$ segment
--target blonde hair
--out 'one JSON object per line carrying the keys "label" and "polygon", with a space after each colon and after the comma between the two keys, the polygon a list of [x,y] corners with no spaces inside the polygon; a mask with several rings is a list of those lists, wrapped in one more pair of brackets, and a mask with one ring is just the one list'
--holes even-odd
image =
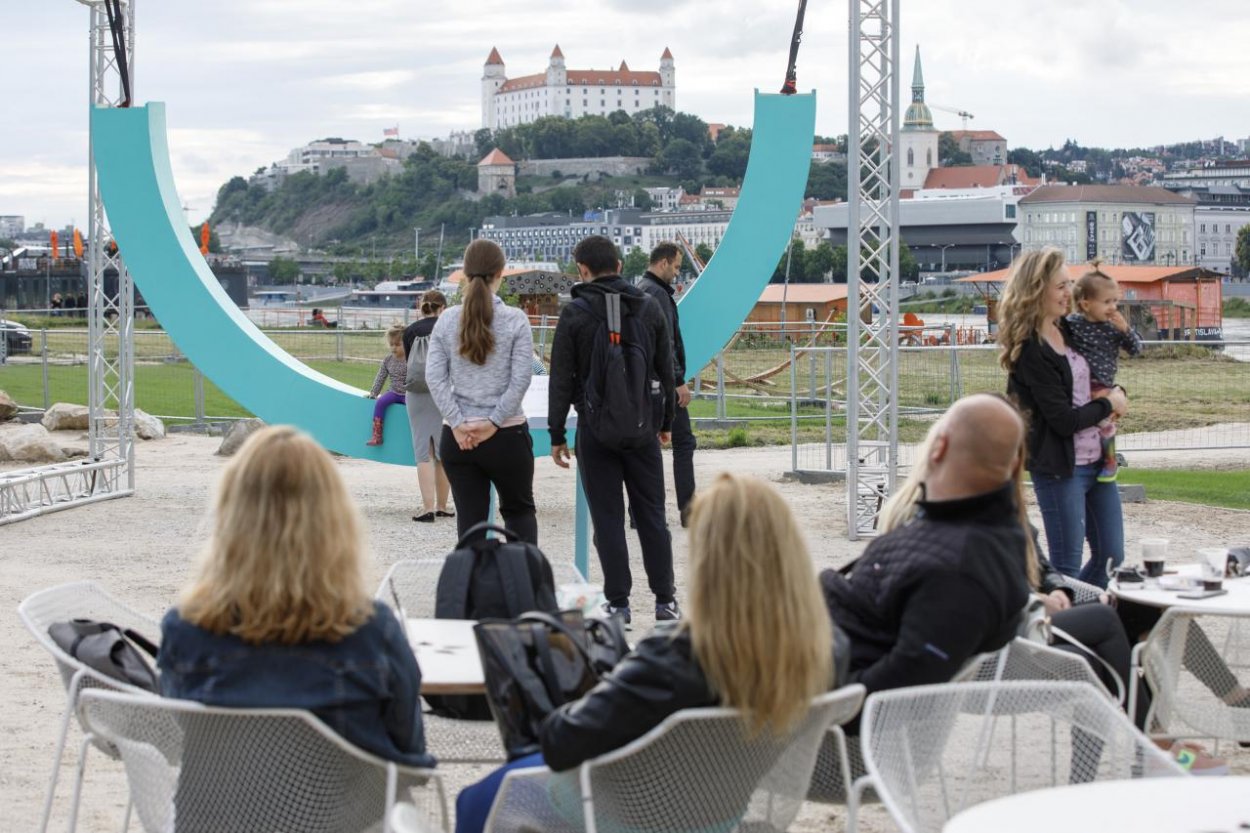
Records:
{"label": "blonde hair", "polygon": [[388,327],[385,334],[388,345],[394,345],[397,343],[402,343],[403,335],[406,327],[400,323],[394,323]]}
{"label": "blonde hair", "polygon": [[249,643],[297,644],[320,640],[335,642],[355,631],[372,613],[372,605],[364,584],[362,524],[355,506],[330,455],[305,434],[287,425],[264,428],[250,436],[222,473],[214,503],[211,537],[203,552],[197,579],[181,593],[178,608],[183,619],[216,634],[232,634]]}
{"label": "blonde hair", "polygon": [[[899,485],[880,511],[878,518],[878,531],[884,534],[910,523],[916,516],[918,505],[924,494],[924,484],[930,473],[929,461],[934,441],[943,433],[944,421],[940,420],[932,424],[923,441],[916,451],[916,461],[906,479]],[[1030,587],[1040,588],[1040,568],[1031,525],[1027,514],[1024,491],[1025,468],[1023,464],[1027,454],[1026,432],[1022,431],[1018,453],[1018,464],[1012,478],[1013,494],[1018,520],[1024,532],[1026,544],[1025,570]]]}
{"label": "blonde hair", "polygon": [[1100,270],[1103,263],[1102,259],[1094,259],[1089,265],[1089,269],[1076,282],[1073,289],[1073,300],[1078,304],[1086,300],[1096,300],[1100,293],[1109,289],[1114,290],[1118,289],[1118,284],[1113,277]]}
{"label": "blonde hair", "polygon": [[997,309],[999,324],[997,339],[1000,349],[1000,365],[1009,372],[1013,370],[1024,344],[1038,332],[1045,318],[1044,296],[1054,275],[1066,265],[1062,250],[1052,247],[1026,251],[1013,263]]}
{"label": "blonde hair", "polygon": [[494,334],[491,327],[493,320],[493,301],[489,283],[503,271],[505,260],[502,250],[495,242],[479,238],[468,245],[464,257],[464,270],[463,305],[459,325],[459,353],[474,364],[483,365],[495,346]]}
{"label": "blonde hair", "polygon": [[752,734],[767,727],[778,734],[792,727],[806,713],[811,699],[832,687],[832,625],[815,577],[813,564],[791,509],[775,490],[754,477],[724,473],[698,494],[691,511],[689,535],[689,599],[686,622],[697,662],[724,706],[741,709]]}

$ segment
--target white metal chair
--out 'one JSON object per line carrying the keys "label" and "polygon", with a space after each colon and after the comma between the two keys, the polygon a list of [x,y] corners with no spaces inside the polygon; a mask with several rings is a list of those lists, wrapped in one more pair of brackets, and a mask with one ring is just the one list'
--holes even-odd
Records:
{"label": "white metal chair", "polygon": [[1172,607],[1167,610],[1144,642],[1133,647],[1133,665],[1135,673],[1131,675],[1130,708],[1135,708],[1143,676],[1154,691],[1151,714],[1154,723],[1164,735],[1171,737],[1203,737],[1250,743],[1250,694],[1244,707],[1230,704],[1223,698],[1238,687],[1250,688],[1250,614],[1216,613],[1197,608]]}
{"label": "white metal chair", "polygon": [[870,785],[904,833],[938,832],[953,815],[976,804],[1010,794],[1072,783],[1158,776],[1184,776],[1183,770],[1131,724],[1125,714],[1101,692],[1082,682],[988,682],[927,686],[873,693],[866,701],[861,727],[866,775],[855,782],[848,805],[848,831],[855,831],[859,796]]}
{"label": "white metal chair", "polygon": [[[430,752],[442,763],[499,763],[505,761],[505,753],[498,729],[493,721],[476,721],[447,718],[427,713],[424,717],[427,743]],[[444,563],[443,558],[433,559],[406,559],[393,564],[379,586],[374,598],[392,607],[398,617],[434,618],[438,578]],[[584,581],[572,563],[556,562],[551,565],[556,586]]]}
{"label": "white metal chair", "polygon": [[[160,630],[159,623],[121,603],[92,581],[81,581],[48,588],[28,596],[18,607],[19,618],[39,643],[52,655],[66,690],[67,700],[60,727],[52,769],[39,829],[40,833],[47,829],[71,719],[75,713],[78,699],[84,689],[93,688],[126,692],[149,697],[153,695],[91,669],[61,650],[48,634],[49,625],[77,618],[88,618],[111,623],[140,632],[154,642],[159,642]],[[83,740],[77,769],[69,829],[74,830],[80,792],[91,738]],[[97,741],[95,747],[113,759],[117,757],[117,751],[106,743]],[[128,828],[130,809],[128,805],[122,829]]]}
{"label": "white metal chair", "polygon": [[402,767],[355,748],[306,711],[287,709],[225,709],[187,701],[137,696],[118,692],[88,691],[79,698],[79,714],[85,728],[115,746],[126,768],[131,800],[144,829],[150,833],[214,833],[218,831],[300,831],[304,833],[358,833],[378,827],[389,832],[390,814],[400,792],[440,829],[447,830],[446,800],[441,780],[433,770]]}
{"label": "white metal chair", "polygon": [[723,708],[686,709],[673,714],[646,735],[620,749],[585,763],[575,771],[554,773],[544,767],[516,770],[506,775],[485,828],[492,833],[543,831],[547,833],[608,833],[618,831],[633,833],[717,833],[721,831],[781,831],[787,829],[803,802],[820,743],[829,724],[846,722],[860,710],[865,689],[855,684],[818,697],[795,729],[781,737],[766,731],[749,737],[738,710]]}

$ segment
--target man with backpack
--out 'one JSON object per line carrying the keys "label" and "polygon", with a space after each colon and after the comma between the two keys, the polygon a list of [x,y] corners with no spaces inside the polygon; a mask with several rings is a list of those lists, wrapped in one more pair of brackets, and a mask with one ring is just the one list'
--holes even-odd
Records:
{"label": "man with backpack", "polygon": [[687,527],[691,502],[695,491],[694,458],[697,442],[693,433],[688,407],[692,396],[686,378],[685,353],[673,283],[681,268],[683,255],[677,245],[671,242],[662,242],[652,250],[648,267],[638,287],[655,300],[665,314],[672,340],[676,398],[676,407],[672,429],[673,473],[676,499],[682,527]]}
{"label": "man with backpack", "polygon": [[652,298],[620,277],[621,261],[615,245],[603,236],[591,236],[581,241],[573,251],[581,282],[572,289],[573,302],[561,312],[552,344],[548,421],[554,462],[567,469],[570,456],[564,424],[571,405],[577,409],[576,451],[578,468],[589,507],[605,584],[606,612],[630,623],[631,576],[626,538],[622,485],[628,495],[642,548],[643,561],[654,600],[657,622],[681,618],[675,598],[671,541],[665,521],[663,467],[659,444],[670,442],[675,406],[673,351],[664,312]]}

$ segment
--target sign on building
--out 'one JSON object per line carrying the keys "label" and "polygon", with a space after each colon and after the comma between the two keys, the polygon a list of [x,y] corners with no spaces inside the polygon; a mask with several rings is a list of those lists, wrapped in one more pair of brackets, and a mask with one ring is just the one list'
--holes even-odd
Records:
{"label": "sign on building", "polygon": [[1153,263],[1155,259],[1155,248],[1156,244],[1155,227],[1156,214],[1152,212],[1124,212],[1122,222],[1122,258],[1127,263]]}

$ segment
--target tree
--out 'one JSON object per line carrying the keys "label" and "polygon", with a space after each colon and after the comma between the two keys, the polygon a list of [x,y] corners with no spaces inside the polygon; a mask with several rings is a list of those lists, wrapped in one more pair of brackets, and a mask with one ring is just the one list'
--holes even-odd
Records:
{"label": "tree", "polygon": [[299,265],[295,260],[276,255],[268,264],[268,270],[271,283],[278,285],[295,283],[301,274]]}
{"label": "tree", "polygon": [[695,246],[695,254],[705,265],[709,262],[714,254],[714,250],[710,246],[705,243],[700,243]]}
{"label": "tree", "polygon": [[1007,163],[1022,166],[1030,177],[1040,177],[1043,170],[1042,160],[1039,154],[1027,148],[1016,148],[1008,152]]}
{"label": "tree", "polygon": [[712,175],[728,177],[736,182],[741,181],[745,173],[751,145],[751,130],[738,131],[732,128],[726,128],[721,133],[714,150],[706,163],[708,170]]}
{"label": "tree", "polygon": [[817,163],[813,162],[810,167],[808,180],[804,195],[806,199],[831,200],[847,200],[848,178],[846,165],[838,162]]}
{"label": "tree", "polygon": [[938,155],[941,164],[948,167],[969,166],[974,163],[970,154],[961,150],[958,142],[950,132],[942,132],[939,137]]}
{"label": "tree", "polygon": [[1239,269],[1242,275],[1250,273],[1250,224],[1240,228],[1237,234],[1235,246],[1234,262]]}
{"label": "tree", "polygon": [[653,202],[650,196],[646,190],[642,188],[637,188],[633,194],[633,202],[635,207],[643,211],[649,211],[653,206]]}
{"label": "tree", "polygon": [[638,247],[633,247],[624,257],[622,268],[622,276],[628,279],[639,277],[646,271],[649,265],[649,259],[648,254]]}
{"label": "tree", "polygon": [[[825,281],[832,272],[836,263],[836,259],[834,250],[830,243],[822,240],[815,248],[806,252],[805,257],[804,271],[806,275],[817,281]],[[845,272],[845,266],[843,266],[843,275]]]}
{"label": "tree", "polygon": [[475,132],[473,137],[475,145],[477,156],[479,160],[487,155],[494,146],[494,142],[492,132],[489,128],[481,128]]}
{"label": "tree", "polygon": [[914,281],[918,279],[919,275],[919,266],[910,247],[904,243],[900,246],[899,255],[899,275],[901,280],[909,280]]}
{"label": "tree", "polygon": [[586,208],[582,192],[576,188],[566,187],[560,187],[549,192],[551,210],[564,213],[572,212],[574,216],[580,217]]}
{"label": "tree", "polygon": [[659,158],[660,165],[664,170],[672,172],[682,179],[694,179],[702,171],[702,160],[700,152],[695,144],[684,138],[675,138],[666,145]]}

